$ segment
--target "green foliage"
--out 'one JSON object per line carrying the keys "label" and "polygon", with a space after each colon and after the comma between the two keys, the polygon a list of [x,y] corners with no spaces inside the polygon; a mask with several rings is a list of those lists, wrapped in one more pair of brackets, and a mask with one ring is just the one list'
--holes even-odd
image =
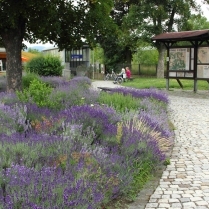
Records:
{"label": "green foliage", "polygon": [[32,59],[26,65],[26,71],[32,72],[42,76],[60,76],[62,75],[62,71],[63,67],[61,63],[61,60],[57,57],[50,55],[46,55],[48,56],[39,56]]}
{"label": "green foliage", "polygon": [[30,48],[29,47],[28,52],[35,54],[40,54],[41,52],[39,50]]}
{"label": "green foliage", "polygon": [[44,58],[43,56],[39,56],[37,57],[36,57],[32,59],[28,62],[26,64],[25,68],[26,72],[38,74],[38,72],[42,70],[44,67]]}
{"label": "green foliage", "polygon": [[104,63],[104,51],[98,43],[97,45],[91,52],[91,56],[90,60],[91,58],[91,63],[95,62]]}
{"label": "green foliage", "polygon": [[42,75],[45,76],[52,76],[50,75],[57,76],[61,76],[62,74],[62,70],[64,67],[62,65],[61,61],[59,57],[56,57],[48,55],[44,57],[45,59],[45,69],[42,69],[46,72],[44,73],[43,71]]}
{"label": "green foliage", "polygon": [[[164,32],[170,32],[175,30],[174,26],[181,25],[191,16],[191,12],[194,11],[198,12],[198,8],[197,4],[194,0],[190,1],[191,0],[180,1],[178,0],[174,1],[168,0],[161,3],[156,3],[156,0],[151,0],[139,1],[132,0],[128,1],[114,1],[114,9],[111,15],[117,26],[117,33],[112,38],[112,34],[108,34],[101,39],[100,42],[104,50],[104,54],[106,59],[105,64],[111,69],[114,64],[119,62],[126,63],[130,64],[134,52],[139,50],[137,44],[139,40],[141,40],[149,43],[153,46],[150,38],[154,36]],[[146,57],[142,57],[141,57],[140,61],[144,61],[145,59],[147,64],[150,59],[154,64],[156,61],[156,55],[154,55],[154,60],[151,60],[152,55],[148,52]],[[160,44],[154,44],[160,53],[164,54],[164,45]],[[158,77],[163,77],[163,66],[158,68]],[[159,64],[163,62],[163,55],[159,60]],[[147,55],[151,58],[147,59]]]}
{"label": "green foliage", "polygon": [[50,101],[49,97],[53,89],[46,84],[42,82],[37,79],[33,79],[30,84],[28,89],[25,89],[21,92],[22,91],[18,91],[16,92],[19,100],[22,102],[35,102],[38,106],[42,107],[43,106],[47,106],[50,102]]}
{"label": "green foliage", "polygon": [[[61,49],[66,48],[74,48],[83,45],[82,38],[85,37],[89,41],[94,39],[94,34],[99,31],[104,33],[104,32],[108,26],[108,21],[110,21],[109,13],[113,7],[113,0],[108,0],[104,1],[102,0],[92,1],[94,2],[80,1],[77,5],[72,1],[59,0],[47,1],[42,5],[42,0],[37,0],[36,3],[30,0],[23,3],[25,4],[18,4],[13,1],[6,5],[5,0],[1,0],[0,5],[2,11],[0,15],[0,32],[1,30],[0,40],[5,41],[4,36],[2,34],[10,32],[14,29],[23,33],[24,37],[20,36],[21,40],[24,38],[24,40],[29,42],[34,43],[38,40],[45,42],[52,41]],[[5,18],[8,14],[12,14],[13,14]],[[18,32],[13,34],[17,36]],[[48,21],[43,21],[43,18]],[[14,39],[14,36],[10,37]]]}
{"label": "green foliage", "polygon": [[142,189],[145,184],[152,176],[152,172],[154,168],[154,164],[149,160],[143,159],[145,160],[136,160],[134,163],[134,168],[135,172],[133,176],[133,182],[130,190],[127,195],[127,198],[132,201],[137,197],[138,192]]}
{"label": "green foliage", "polygon": [[118,93],[116,93],[110,94],[106,92],[101,92],[98,101],[102,104],[106,104],[115,108],[117,111],[122,112],[126,112],[128,110],[135,110],[139,108],[140,104],[140,99],[134,98],[130,95],[123,96],[125,95]]}
{"label": "green foliage", "polygon": [[[21,76],[22,70],[20,55],[22,49],[27,47],[23,44],[23,40],[30,43],[34,43],[37,41],[45,43],[48,42],[52,43],[57,46],[60,50],[67,49],[75,49],[81,47],[83,44],[83,39],[85,39],[87,44],[92,46],[95,41],[95,34],[99,34],[103,35],[109,27],[110,18],[109,14],[113,7],[113,1],[111,0],[84,1],[80,1],[76,4],[72,1],[61,0],[45,1],[43,6],[43,0],[29,0],[19,3],[16,1],[12,1],[0,0],[0,6],[1,10],[0,17],[0,43],[5,47],[7,52],[12,56],[7,56],[7,86],[10,91],[21,90],[22,84]],[[51,71],[47,69],[44,75],[51,75]],[[54,70],[52,75],[59,74],[59,70],[58,69],[55,74]]]}
{"label": "green foliage", "polygon": [[170,159],[166,158],[163,164],[166,166],[171,164],[170,161]]}
{"label": "green foliage", "polygon": [[28,72],[24,75],[23,75],[22,79],[23,89],[28,88],[30,85],[31,81],[35,80],[33,79],[40,80],[39,76],[37,74],[30,72]]}
{"label": "green foliage", "polygon": [[158,63],[158,51],[155,49],[150,49],[150,47],[146,47],[148,48],[139,48],[135,54],[133,56],[133,63],[140,64],[145,64],[154,65]]}
{"label": "green foliage", "polygon": [[[72,149],[72,144],[77,140],[81,142],[90,142],[95,133],[88,133],[83,135],[79,128],[78,133],[68,126],[66,126],[65,136],[68,136],[74,140],[58,140],[53,143],[46,144],[42,148],[43,142],[42,138],[31,146],[24,142],[15,143],[11,145],[11,143],[5,142],[4,145],[0,144],[0,157],[2,157],[4,164],[0,165],[0,167],[4,168],[10,167],[12,163],[16,164],[20,164],[23,162],[25,166],[37,170],[41,169],[45,165],[53,166],[64,171],[69,168],[69,163],[76,164],[78,162],[73,156],[82,157],[82,153],[76,152],[67,152]],[[123,187],[121,194],[125,194],[127,200],[134,200],[138,192],[151,176],[156,161],[152,161],[149,155],[149,151],[140,157],[133,160],[130,158],[131,162],[135,161],[132,167],[132,164],[124,171],[124,167],[118,164],[115,164],[112,170],[113,172],[117,171],[119,175],[115,178],[111,176],[105,176],[102,168],[94,157],[90,154],[84,155],[85,163],[92,171],[85,168],[77,170],[71,169],[72,173],[76,176],[76,180],[83,179],[100,183],[104,195],[108,202],[112,196],[110,191],[107,191],[118,185]],[[30,74],[27,79],[30,80],[30,86],[22,92],[17,92],[19,99],[24,102],[35,101],[39,106],[50,105],[49,96],[51,94],[52,89],[35,77],[36,75]],[[140,99],[133,99],[130,95],[124,96],[121,94],[112,94],[101,92],[100,102],[108,104],[115,107],[119,112],[130,111],[133,109],[138,109],[140,103]],[[36,118],[31,121],[31,127],[40,133],[41,132],[49,134],[54,132],[53,130],[59,130],[58,127],[61,127],[63,120],[55,117],[46,118],[42,115],[34,114]],[[82,104],[86,104],[86,99],[81,97],[81,91],[90,87],[89,83],[85,82],[81,83],[79,91],[76,85],[77,80],[75,80],[71,87],[62,95],[63,88],[54,89],[60,93],[56,99],[56,97],[52,100],[58,100],[58,105],[63,100],[65,96],[70,95],[68,99],[75,100],[75,103]],[[130,186],[123,183],[121,176],[128,177],[133,174],[131,170],[134,170],[133,181],[131,185],[131,190],[129,191]],[[52,191],[56,196],[62,200],[63,189],[61,185]],[[117,145],[120,140],[116,141],[115,135],[111,138],[104,139],[110,144]],[[122,132],[122,124],[118,124],[117,139],[120,139]],[[143,142],[139,144],[140,148],[147,145]],[[92,125],[90,127],[98,125],[92,121]],[[125,145],[124,150],[134,147],[126,147]],[[104,107],[101,106],[101,110],[105,111]],[[108,160],[108,169],[111,168]],[[71,90],[75,86],[74,92]],[[91,194],[90,189],[87,193]],[[89,120],[87,116],[87,121],[89,124]],[[110,183],[111,187],[107,188]],[[81,113],[81,117],[85,116]],[[0,183],[1,185],[2,179],[1,178]],[[31,184],[33,188],[33,181]],[[73,99],[73,93],[75,97]],[[85,94],[89,96],[91,94]]]}
{"label": "green foliage", "polygon": [[199,14],[197,15],[193,14],[189,19],[188,18],[186,22],[183,22],[183,24],[179,25],[179,30],[183,31],[198,30],[208,29],[209,27],[209,20],[208,22],[207,18],[203,17]]}

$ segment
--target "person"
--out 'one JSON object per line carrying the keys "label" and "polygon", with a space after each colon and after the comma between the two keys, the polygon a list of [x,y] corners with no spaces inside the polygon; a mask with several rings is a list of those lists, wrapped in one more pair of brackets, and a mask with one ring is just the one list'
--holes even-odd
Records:
{"label": "person", "polygon": [[131,72],[129,68],[130,67],[126,67],[126,75],[127,79],[130,79],[131,77]]}
{"label": "person", "polygon": [[118,79],[118,78],[122,77],[121,78],[125,79],[126,77],[126,73],[125,68],[122,68],[120,73],[119,73],[115,79],[116,80],[112,83],[117,83]]}

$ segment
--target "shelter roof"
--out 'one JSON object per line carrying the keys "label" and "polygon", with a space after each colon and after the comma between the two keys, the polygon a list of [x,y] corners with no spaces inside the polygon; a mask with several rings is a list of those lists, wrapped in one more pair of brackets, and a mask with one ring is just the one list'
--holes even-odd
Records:
{"label": "shelter roof", "polygon": [[209,30],[194,30],[196,31],[191,31],[173,32],[169,32],[160,34],[153,37],[152,36],[152,40],[154,40],[162,42],[166,42],[181,41],[185,41],[204,40],[208,40],[209,38]]}

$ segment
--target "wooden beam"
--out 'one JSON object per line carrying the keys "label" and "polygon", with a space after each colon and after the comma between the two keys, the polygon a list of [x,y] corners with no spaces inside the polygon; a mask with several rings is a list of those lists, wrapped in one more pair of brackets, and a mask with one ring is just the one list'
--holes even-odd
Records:
{"label": "wooden beam", "polygon": [[181,88],[183,89],[183,86],[179,79],[176,79]]}

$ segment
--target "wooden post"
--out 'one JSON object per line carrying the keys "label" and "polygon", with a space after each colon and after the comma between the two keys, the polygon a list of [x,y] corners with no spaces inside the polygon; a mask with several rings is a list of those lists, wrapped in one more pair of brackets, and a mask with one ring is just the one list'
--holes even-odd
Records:
{"label": "wooden post", "polygon": [[166,90],[169,90],[169,78],[166,78]]}
{"label": "wooden post", "polygon": [[181,88],[183,89],[183,86],[179,79],[176,79]]}
{"label": "wooden post", "polygon": [[198,52],[198,41],[195,41],[194,48],[194,73],[193,77],[194,81],[194,91],[196,94],[197,90],[197,66]]}

